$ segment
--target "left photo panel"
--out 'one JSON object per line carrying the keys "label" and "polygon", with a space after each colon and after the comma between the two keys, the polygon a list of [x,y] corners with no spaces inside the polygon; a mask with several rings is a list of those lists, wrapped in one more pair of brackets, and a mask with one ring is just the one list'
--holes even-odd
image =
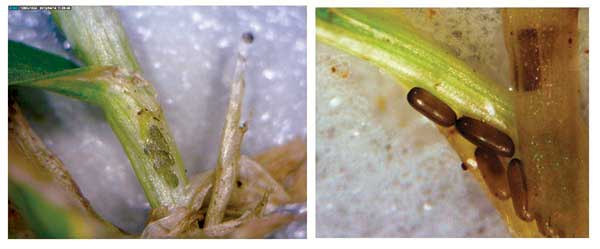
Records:
{"label": "left photo panel", "polygon": [[307,100],[306,7],[145,6],[8,6],[8,238],[306,238]]}

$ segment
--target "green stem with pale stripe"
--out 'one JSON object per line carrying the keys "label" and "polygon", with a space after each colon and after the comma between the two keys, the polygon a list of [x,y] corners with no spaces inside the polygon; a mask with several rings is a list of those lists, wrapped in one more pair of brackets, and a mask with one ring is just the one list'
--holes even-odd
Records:
{"label": "green stem with pale stripe", "polygon": [[514,115],[510,92],[474,71],[471,67],[448,52],[440,48],[430,41],[418,35],[407,24],[402,22],[398,16],[388,11],[376,9],[322,9],[317,9],[316,18],[317,27],[316,31],[318,41],[322,42],[364,59],[385,70],[398,79],[398,83],[407,88],[419,87],[425,89],[446,103],[459,115],[466,115],[484,121],[509,134],[514,135]]}

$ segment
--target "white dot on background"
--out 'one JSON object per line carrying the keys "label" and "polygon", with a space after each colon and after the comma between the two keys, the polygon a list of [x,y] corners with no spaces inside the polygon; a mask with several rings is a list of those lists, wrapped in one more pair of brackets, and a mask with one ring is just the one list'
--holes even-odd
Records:
{"label": "white dot on background", "polygon": [[426,211],[430,211],[432,208],[431,204],[427,202],[423,204],[423,209]]}
{"label": "white dot on background", "polygon": [[192,20],[195,22],[197,22],[201,20],[202,18],[202,17],[199,13],[195,12],[192,15]]}
{"label": "white dot on background", "polygon": [[262,115],[261,116],[261,120],[264,121],[268,120],[270,118],[270,114],[267,112]]}
{"label": "white dot on background", "polygon": [[272,70],[268,69],[264,69],[262,73],[265,78],[270,80],[274,78],[275,74]]}
{"label": "white dot on background", "polygon": [[229,44],[229,40],[225,39],[221,39],[218,43],[218,47],[220,48],[224,48],[229,47],[230,43]]}

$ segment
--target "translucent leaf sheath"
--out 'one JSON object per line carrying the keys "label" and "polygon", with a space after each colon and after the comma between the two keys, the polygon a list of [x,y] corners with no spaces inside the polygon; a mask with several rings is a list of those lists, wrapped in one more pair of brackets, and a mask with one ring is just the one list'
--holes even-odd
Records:
{"label": "translucent leaf sheath", "polygon": [[408,89],[419,87],[425,89],[443,101],[455,110],[459,116],[466,115],[485,121],[510,135],[514,135],[512,104],[509,91],[500,87],[472,70],[469,66],[444,50],[440,49],[431,42],[417,35],[404,25],[397,22],[402,19],[388,11],[376,9],[317,9],[317,39],[322,42],[364,59],[384,69],[397,78],[399,83]]}
{"label": "translucent leaf sheath", "polygon": [[588,129],[579,112],[580,94],[579,64],[578,39],[578,9],[504,9],[503,14],[505,39],[511,59],[517,94],[515,106],[520,144],[518,156],[522,161],[528,186],[532,213],[537,221],[550,224],[551,229],[540,229],[547,237],[588,237],[588,164]]}

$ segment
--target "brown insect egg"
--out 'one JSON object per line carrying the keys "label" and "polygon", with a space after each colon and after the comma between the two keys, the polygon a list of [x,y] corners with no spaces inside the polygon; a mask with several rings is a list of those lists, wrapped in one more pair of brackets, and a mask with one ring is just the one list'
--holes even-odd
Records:
{"label": "brown insect egg", "polygon": [[456,127],[462,135],[464,137],[471,142],[479,147],[482,147],[493,151],[500,156],[511,157],[514,153],[514,144],[512,140],[509,136],[495,128],[481,121],[468,117],[462,117],[456,121]]}
{"label": "brown insect egg", "polygon": [[407,100],[412,107],[432,121],[439,125],[446,127],[453,126],[457,118],[455,113],[449,106],[439,99],[427,91],[421,88],[415,87],[410,90],[407,96]]}
{"label": "brown insect egg", "polygon": [[529,209],[528,195],[525,175],[522,164],[520,160],[515,158],[511,160],[508,167],[507,172],[508,183],[513,204],[514,209],[518,216],[523,220],[529,222],[533,220],[533,217]]}
{"label": "brown insect egg", "polygon": [[506,172],[500,160],[496,154],[492,151],[482,147],[478,147],[475,151],[475,156],[477,163],[479,169],[485,182],[489,189],[492,194],[501,200],[507,200],[510,196],[508,185],[506,177]]}

